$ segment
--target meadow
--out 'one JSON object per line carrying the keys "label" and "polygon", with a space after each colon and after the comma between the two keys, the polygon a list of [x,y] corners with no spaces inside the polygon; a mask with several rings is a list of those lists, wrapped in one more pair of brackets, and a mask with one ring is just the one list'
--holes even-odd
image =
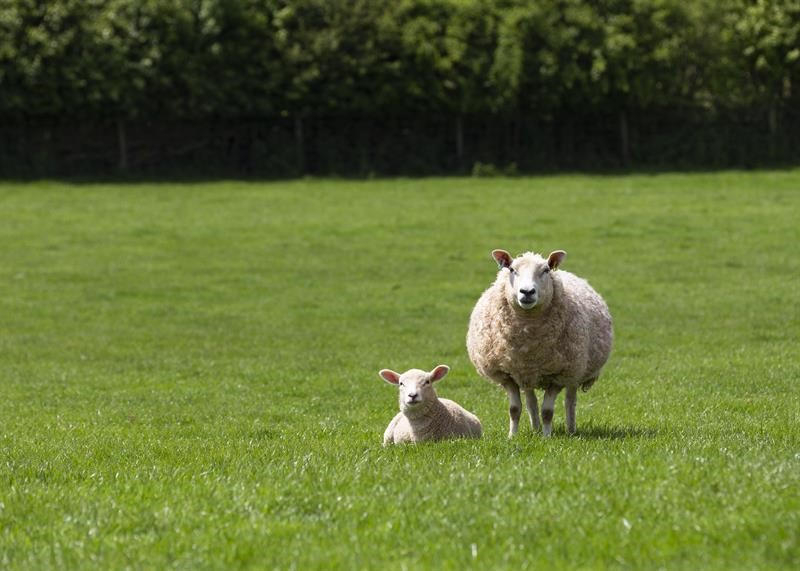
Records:
{"label": "meadow", "polygon": [[[751,569],[798,569],[800,556],[800,170],[649,175],[351,181],[131,183],[4,182],[0,190],[0,569],[24,569]],[[568,252],[563,268],[586,278],[608,301],[615,323],[615,347],[601,379],[577,400],[578,435],[564,433],[563,395],[557,400],[554,437],[545,440],[523,423],[517,439],[508,440],[505,392],[478,377],[467,358],[464,339],[471,306],[495,277],[491,249]],[[432,368],[442,362],[452,367],[438,394],[458,401],[484,421],[484,439],[383,449],[382,432],[397,409],[396,391],[377,376],[378,369]]]}

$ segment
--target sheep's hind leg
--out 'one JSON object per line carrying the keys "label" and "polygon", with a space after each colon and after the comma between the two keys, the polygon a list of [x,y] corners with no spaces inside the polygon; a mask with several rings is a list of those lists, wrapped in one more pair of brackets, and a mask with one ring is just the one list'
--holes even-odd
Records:
{"label": "sheep's hind leg", "polygon": [[518,433],[519,421],[521,414],[521,400],[519,388],[515,383],[511,382],[504,385],[504,387],[508,393],[509,403],[509,412],[510,422],[508,438],[513,438]]}
{"label": "sheep's hind leg", "polygon": [[567,387],[565,397],[566,421],[567,433],[572,436],[576,431],[576,413],[577,391],[577,387]]}
{"label": "sheep's hind leg", "polygon": [[552,385],[545,390],[545,394],[543,399],[542,410],[543,436],[548,437],[552,434],[552,425],[554,413],[555,399],[563,387]]}
{"label": "sheep's hind leg", "polygon": [[532,429],[536,433],[540,428],[540,422],[537,398],[533,389],[527,389],[524,391],[525,397],[525,402]]}

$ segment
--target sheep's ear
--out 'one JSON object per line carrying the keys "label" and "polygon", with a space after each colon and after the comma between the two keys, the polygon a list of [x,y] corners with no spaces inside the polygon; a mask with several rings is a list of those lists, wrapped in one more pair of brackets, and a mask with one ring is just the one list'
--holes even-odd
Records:
{"label": "sheep's ear", "polygon": [[447,375],[449,371],[449,367],[446,365],[439,365],[431,371],[431,381],[434,382],[439,381]]}
{"label": "sheep's ear", "polygon": [[557,269],[560,263],[562,263],[566,256],[566,252],[562,250],[556,250],[551,253],[548,258],[548,264],[551,270]]}
{"label": "sheep's ear", "polygon": [[506,250],[497,249],[492,251],[492,257],[497,263],[500,268],[509,268],[513,260],[511,256]]}
{"label": "sheep's ear", "polygon": [[399,385],[400,374],[391,370],[387,369],[382,369],[379,374],[387,383],[395,385]]}

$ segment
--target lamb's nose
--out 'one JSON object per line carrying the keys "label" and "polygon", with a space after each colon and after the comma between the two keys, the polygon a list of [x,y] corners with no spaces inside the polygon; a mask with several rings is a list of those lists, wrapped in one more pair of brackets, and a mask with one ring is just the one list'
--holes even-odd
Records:
{"label": "lamb's nose", "polygon": [[415,399],[417,397],[417,393],[409,393],[408,396],[411,399]]}
{"label": "lamb's nose", "polygon": [[522,288],[519,290],[522,295],[527,297],[530,296],[534,295],[536,292],[536,288],[534,287],[530,289],[522,289]]}

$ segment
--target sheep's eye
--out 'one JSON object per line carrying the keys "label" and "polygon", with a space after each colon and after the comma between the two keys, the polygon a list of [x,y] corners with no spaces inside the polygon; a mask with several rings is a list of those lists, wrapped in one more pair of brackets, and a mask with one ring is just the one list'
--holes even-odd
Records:
{"label": "sheep's eye", "polygon": [[404,387],[405,386],[403,382],[399,382],[399,386],[402,387]]}
{"label": "sheep's eye", "polygon": [[430,384],[430,382],[431,381],[427,380],[423,382],[423,386],[426,386]]}
{"label": "sheep's eye", "polygon": [[516,274],[517,273],[515,268],[509,266],[509,270],[512,274]]}
{"label": "sheep's eye", "polygon": [[548,266],[544,268],[542,272],[543,275],[549,273],[550,271],[550,267]]}

